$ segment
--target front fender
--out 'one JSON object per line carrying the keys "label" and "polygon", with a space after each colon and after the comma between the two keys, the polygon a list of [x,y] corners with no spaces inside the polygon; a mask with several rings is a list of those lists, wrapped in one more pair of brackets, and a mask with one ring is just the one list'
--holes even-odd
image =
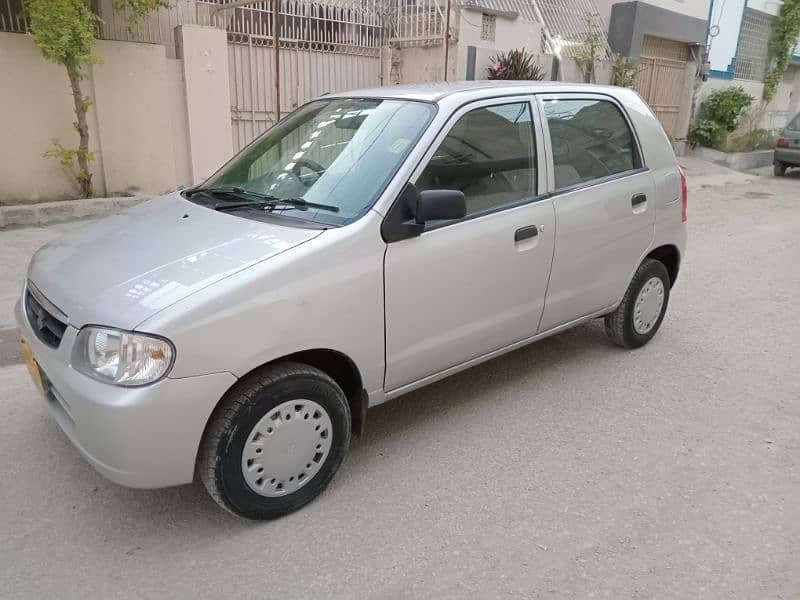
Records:
{"label": "front fender", "polygon": [[240,377],[264,364],[285,356],[310,349],[331,348],[349,357],[356,364],[368,393],[382,388],[384,371],[383,257],[386,245],[379,236],[380,216],[372,212],[350,226],[329,230],[325,234],[212,285],[146,320],[137,328],[168,337],[176,346],[176,358],[171,377],[184,377],[226,371]]}

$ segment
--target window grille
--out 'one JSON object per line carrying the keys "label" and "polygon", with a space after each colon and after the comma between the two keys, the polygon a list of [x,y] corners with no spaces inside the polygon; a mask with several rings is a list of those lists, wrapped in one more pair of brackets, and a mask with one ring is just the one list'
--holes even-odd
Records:
{"label": "window grille", "polygon": [[480,37],[482,40],[495,41],[496,21],[496,16],[487,14],[482,14],[481,27],[481,35]]}
{"label": "window grille", "polygon": [[777,17],[749,8],[745,8],[742,21],[736,58],[734,78],[738,79],[756,81],[763,81],[769,63],[768,50],[768,42]]}

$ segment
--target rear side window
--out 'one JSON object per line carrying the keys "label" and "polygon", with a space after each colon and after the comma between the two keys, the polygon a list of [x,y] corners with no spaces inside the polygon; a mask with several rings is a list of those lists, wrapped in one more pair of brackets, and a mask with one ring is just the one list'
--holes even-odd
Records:
{"label": "rear side window", "polygon": [[800,114],[799,114],[794,117],[794,119],[787,125],[787,129],[794,131],[800,131]]}
{"label": "rear side window", "polygon": [[561,189],[632,170],[638,166],[634,138],[626,120],[616,105],[608,101],[592,99],[544,99],[544,109],[549,128],[554,165],[556,189]]}
{"label": "rear side window", "polygon": [[525,102],[486,107],[473,110],[460,117],[437,149],[416,183],[418,190],[445,189],[457,189],[465,194],[468,215],[491,210],[535,196],[536,175],[535,156],[531,115],[529,103]]}

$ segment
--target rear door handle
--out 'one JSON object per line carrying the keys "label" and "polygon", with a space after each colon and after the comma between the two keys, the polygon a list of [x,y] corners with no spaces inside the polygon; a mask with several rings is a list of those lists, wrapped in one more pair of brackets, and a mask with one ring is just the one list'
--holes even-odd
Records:
{"label": "rear door handle", "polygon": [[528,226],[517,229],[514,235],[515,244],[525,240],[538,236],[538,227],[535,225]]}
{"label": "rear door handle", "polygon": [[631,201],[631,206],[635,207],[647,201],[647,196],[643,193],[639,193],[632,196]]}

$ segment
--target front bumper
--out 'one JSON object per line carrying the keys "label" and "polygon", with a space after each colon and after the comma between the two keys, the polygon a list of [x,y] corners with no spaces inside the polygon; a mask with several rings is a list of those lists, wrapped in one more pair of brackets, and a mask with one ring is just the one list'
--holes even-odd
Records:
{"label": "front bumper", "polygon": [[15,317],[21,333],[37,361],[44,376],[47,402],[54,417],[69,438],[96,470],[109,479],[122,485],[139,488],[157,488],[192,482],[197,451],[208,418],[219,400],[237,379],[231,373],[217,373],[201,376],[173,379],[167,378],[149,386],[129,388],[115,386],[96,381],[74,370],[70,365],[70,355],[78,330],[68,325],[58,349],[44,345],[33,332],[20,302],[15,305]]}

